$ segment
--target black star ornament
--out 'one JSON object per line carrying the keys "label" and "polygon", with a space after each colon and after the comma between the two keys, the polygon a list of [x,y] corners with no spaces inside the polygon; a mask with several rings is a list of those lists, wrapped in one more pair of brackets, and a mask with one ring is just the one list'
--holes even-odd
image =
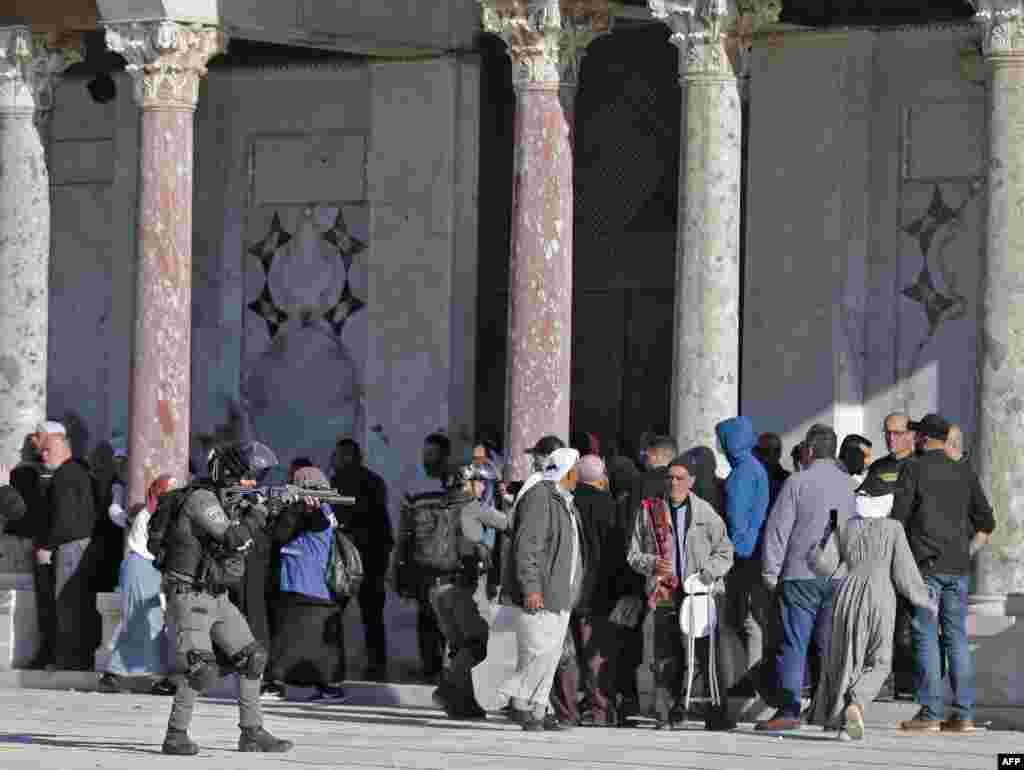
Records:
{"label": "black star ornament", "polygon": [[366,243],[352,236],[346,224],[342,210],[339,208],[335,221],[331,227],[323,233],[323,239],[337,249],[346,267],[346,271],[350,271],[354,256],[366,249]]}
{"label": "black star ornament", "polygon": [[331,326],[336,336],[340,336],[344,325],[350,317],[364,308],[366,303],[355,296],[351,291],[349,283],[347,279],[338,301],[323,317]]}
{"label": "black star ornament", "polygon": [[929,336],[934,333],[949,311],[957,302],[936,290],[930,271],[926,265],[919,274],[914,284],[903,289],[901,293],[908,298],[921,304],[926,313],[929,326]]}
{"label": "black star ornament", "polygon": [[952,221],[958,216],[958,212],[949,207],[944,200],[939,185],[935,185],[931,202],[929,207],[923,215],[906,226],[904,230],[907,234],[918,238],[922,255],[927,256],[934,236],[938,229]]}
{"label": "black star ornament", "polygon": [[273,338],[281,326],[289,317],[274,301],[267,283],[257,299],[246,306],[263,319],[267,325],[269,336]]}
{"label": "black star ornament", "polygon": [[266,274],[269,272],[277,251],[292,239],[292,235],[284,230],[280,220],[279,214],[275,212],[268,232],[263,238],[248,249],[248,253],[260,259]]}

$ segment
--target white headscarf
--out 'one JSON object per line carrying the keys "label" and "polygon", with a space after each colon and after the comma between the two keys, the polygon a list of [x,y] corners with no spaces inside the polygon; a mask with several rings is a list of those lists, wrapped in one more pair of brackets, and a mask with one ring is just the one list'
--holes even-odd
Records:
{"label": "white headscarf", "polygon": [[558,482],[575,466],[581,456],[577,450],[569,448],[560,448],[551,453],[548,457],[544,467],[543,480]]}
{"label": "white headscarf", "polygon": [[856,495],[855,500],[857,515],[867,519],[876,518],[884,518],[890,515],[894,502],[894,494],[889,494],[878,496]]}

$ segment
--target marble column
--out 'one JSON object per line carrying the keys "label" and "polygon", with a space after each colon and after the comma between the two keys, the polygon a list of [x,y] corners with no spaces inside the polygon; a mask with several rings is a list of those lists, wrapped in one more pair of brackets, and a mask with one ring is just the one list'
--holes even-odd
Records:
{"label": "marble column", "polygon": [[975,464],[998,520],[991,547],[982,551],[976,563],[976,592],[985,596],[1024,592],[1024,218],[1020,215],[1024,193],[1024,2],[981,2],[977,3],[983,35],[983,50],[989,65],[989,105],[988,214],[980,326],[981,343],[979,359],[979,421]]}
{"label": "marble column", "polygon": [[514,144],[515,158],[509,305],[509,335],[506,386],[506,448],[511,466],[509,478],[524,479],[530,472],[530,460],[523,452],[545,434],[554,434],[569,441],[572,327],[573,215],[574,206],[572,136],[573,106],[580,65],[586,46],[597,36],[609,31],[611,24],[608,0],[482,0],[484,29],[497,34],[506,42],[513,64],[513,84],[517,97]]}
{"label": "marble column", "polygon": [[48,281],[50,249],[50,202],[45,140],[56,76],[73,59],[62,51],[48,48],[46,35],[33,35],[26,26],[0,27],[0,463],[17,463],[25,436],[34,431],[36,424],[45,418],[47,389]]}
{"label": "marble column", "polygon": [[109,24],[106,28],[107,47],[125,57],[134,85],[134,96],[141,109],[141,134],[136,305],[130,390],[129,502],[143,501],[150,482],[163,472],[186,479],[189,460],[193,164],[193,122],[200,82],[210,58],[225,49],[226,38],[219,28],[166,21]]}
{"label": "marble column", "polygon": [[648,0],[652,15],[668,24],[672,32],[670,41],[680,49],[679,70],[684,102],[679,188],[680,200],[677,241],[675,323],[672,399],[672,432],[683,449],[701,444],[717,449],[715,423],[739,413],[739,385],[740,225],[742,106],[737,75],[750,44],[749,37],[756,25],[776,20],[780,4],[771,0],[748,0],[740,13],[732,0]]}

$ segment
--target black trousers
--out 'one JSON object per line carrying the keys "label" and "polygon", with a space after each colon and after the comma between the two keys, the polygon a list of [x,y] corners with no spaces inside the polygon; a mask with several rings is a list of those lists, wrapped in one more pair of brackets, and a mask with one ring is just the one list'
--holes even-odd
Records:
{"label": "black trousers", "polygon": [[365,631],[365,640],[368,664],[374,667],[382,669],[386,666],[387,658],[386,633],[384,618],[384,609],[386,601],[386,589],[381,578],[374,578],[368,575],[362,585],[359,592],[359,601],[361,616]]}

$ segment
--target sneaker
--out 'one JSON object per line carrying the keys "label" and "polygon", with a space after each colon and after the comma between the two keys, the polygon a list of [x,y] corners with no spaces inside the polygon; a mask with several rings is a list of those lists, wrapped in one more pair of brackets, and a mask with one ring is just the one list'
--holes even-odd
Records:
{"label": "sneaker", "polygon": [[570,730],[571,726],[558,720],[553,714],[548,714],[540,720],[531,714],[526,721],[523,722],[522,727],[524,731],[534,732],[549,731],[555,732]]}
{"label": "sneaker", "polygon": [[952,718],[947,720],[943,720],[940,724],[940,729],[943,732],[958,733],[972,733],[978,730],[973,720],[957,718]]}
{"label": "sneaker", "polygon": [[261,689],[260,697],[261,701],[283,701],[286,697],[285,687],[277,683],[265,683]]}
{"label": "sneaker", "polygon": [[845,707],[844,715],[845,723],[844,730],[852,740],[859,740],[863,739],[865,731],[863,712],[859,704],[855,703],[851,703]]}
{"label": "sneaker", "polygon": [[336,686],[322,686],[317,688],[313,695],[309,698],[310,702],[323,703],[343,703],[349,698],[343,688]]}
{"label": "sneaker", "polygon": [[199,746],[189,738],[187,731],[179,730],[168,728],[162,747],[162,753],[170,755],[180,755],[191,756],[199,753]]}
{"label": "sneaker", "polygon": [[912,719],[899,722],[899,729],[904,732],[909,733],[936,733],[940,731],[941,721],[927,717],[923,709]]}
{"label": "sneaker", "polygon": [[178,687],[170,680],[165,678],[153,684],[149,692],[153,695],[162,696],[175,696]]}
{"label": "sneaker", "polygon": [[120,676],[112,673],[105,673],[99,679],[97,683],[97,691],[102,693],[111,694],[119,694],[127,691],[122,682]]}
{"label": "sneaker", "polygon": [[245,752],[283,753],[289,751],[295,746],[291,741],[278,739],[263,728],[242,728],[238,744],[238,751]]}

